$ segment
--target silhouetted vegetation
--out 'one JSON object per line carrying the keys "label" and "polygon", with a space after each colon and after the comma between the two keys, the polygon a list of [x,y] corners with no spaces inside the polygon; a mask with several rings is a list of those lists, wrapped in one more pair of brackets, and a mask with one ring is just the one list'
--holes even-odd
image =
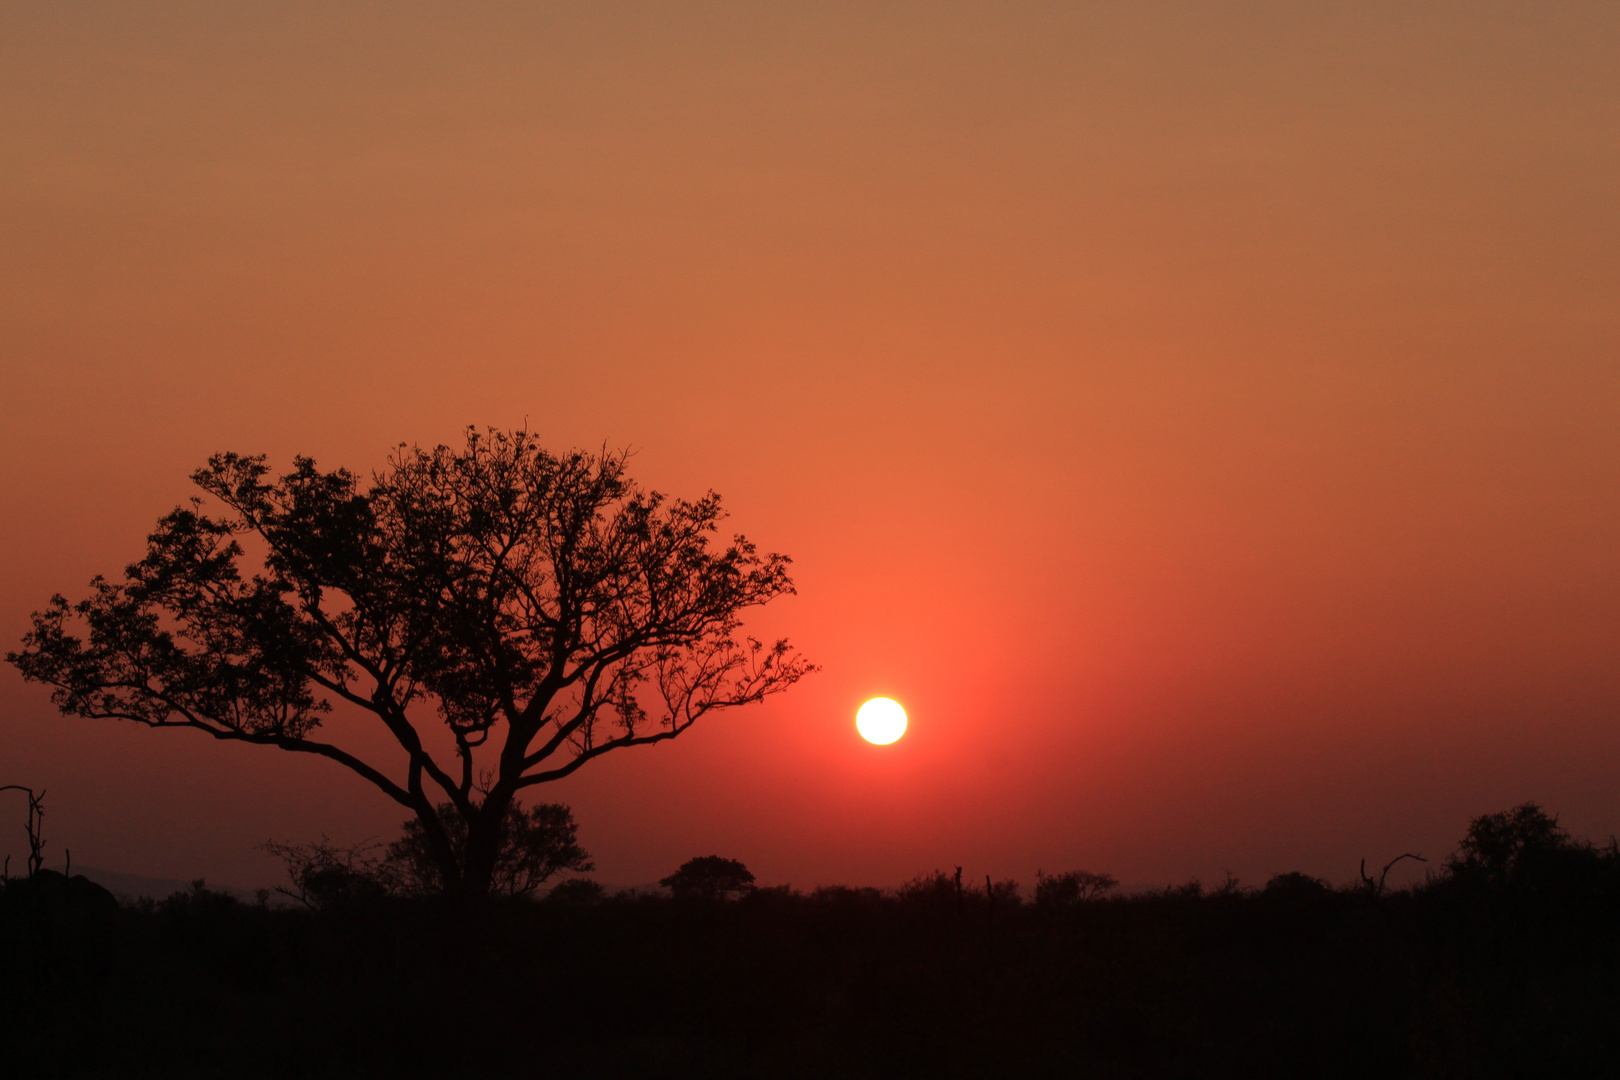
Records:
{"label": "silhouetted vegetation", "polygon": [[864,888],[738,889],[727,859],[690,861],[683,870],[710,883],[681,896],[611,895],[585,879],[563,881],[546,900],[492,899],[476,911],[400,894],[352,892],[312,910],[243,903],[198,885],[161,902],[119,906],[93,884],[46,871],[8,883],[0,897],[0,1032],[14,1075],[198,1076],[1093,1077],[1534,1077],[1611,1076],[1620,1051],[1620,851],[1571,839],[1551,817],[1531,805],[1474,820],[1454,857],[1415,889],[1372,891],[1360,881],[1339,888],[1300,873],[1277,874],[1262,888],[1184,886],[1139,896],[1112,896],[1105,875],[1042,875],[1031,905],[1002,882],[971,883],[962,872],[925,874],[892,894]]}
{"label": "silhouetted vegetation", "polygon": [[1036,876],[1035,903],[1044,908],[1065,907],[1078,903],[1099,899],[1117,887],[1117,882],[1110,875],[1078,870],[1049,876],[1038,870]]}
{"label": "silhouetted vegetation", "polygon": [[[37,793],[31,788],[23,785],[11,784],[0,787],[0,792],[16,791],[24,794],[27,801],[27,811],[25,827],[29,848],[29,853],[26,860],[26,875],[32,877],[43,865],[44,856],[43,821],[44,813],[43,804],[44,790]],[[10,880],[9,854],[0,870],[0,879]]]}
{"label": "silhouetted vegetation", "polygon": [[754,888],[755,877],[740,861],[711,855],[693,858],[685,863],[673,874],[660,880],[660,884],[669,889],[675,898],[714,901],[740,898]]}
{"label": "silhouetted vegetation", "polygon": [[[386,845],[372,841],[342,848],[325,839],[303,844],[268,842],[262,847],[286,863],[293,888],[280,890],[310,908],[351,905],[386,896],[433,897],[449,891],[425,832],[416,818],[404,821],[400,838]],[[546,803],[530,807],[510,806],[499,836],[490,889],[498,896],[530,896],[559,872],[589,872],[595,866],[577,840],[577,826],[567,805]],[[457,859],[465,859],[466,827],[452,806],[443,803],[438,808],[443,831]]]}
{"label": "silhouetted vegetation", "polygon": [[[762,554],[740,534],[718,548],[721,501],[712,491],[692,503],[641,489],[627,476],[624,452],[549,454],[527,431],[468,430],[463,449],[402,447],[368,485],[348,470],[322,471],[307,457],[275,480],[261,455],[217,454],[191,478],[206,495],[164,516],[121,582],[93,579],[90,596],[72,604],[59,593],[33,619],[22,650],[6,654],[25,678],[52,686],[54,703],[66,714],[205,732],[215,738],[319,756],[346,767],[415,815],[410,880],[473,902],[491,892],[528,892],[536,879],[500,847],[523,830],[510,816],[526,788],[566,777],[602,753],[674,739],[711,711],[759,702],[814,670],[783,639],[769,645],[740,634],[742,612],[794,591],[785,555]],[[404,752],[401,766],[381,766],[332,741],[328,723],[336,704],[370,715]],[[340,852],[310,852],[314,874],[330,883],[361,866]],[[455,750],[436,758],[423,734],[429,724],[444,724]]]}

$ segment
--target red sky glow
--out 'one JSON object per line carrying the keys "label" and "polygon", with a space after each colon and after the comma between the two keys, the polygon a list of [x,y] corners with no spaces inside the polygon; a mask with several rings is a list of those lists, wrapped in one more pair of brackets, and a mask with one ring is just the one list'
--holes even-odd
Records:
{"label": "red sky glow", "polygon": [[[572,804],[603,882],[644,884],[700,853],[740,858],[766,883],[891,885],[936,867],[1033,881],[1035,871],[1087,868],[1140,884],[1303,871],[1340,881],[1406,850],[1444,857],[1473,816],[1535,799],[1581,836],[1620,833],[1620,9],[1608,4],[940,3],[259,4],[8,5],[0,28],[0,639],[15,649],[33,609],[124,567],[209,453],[229,449],[371,470],[400,442],[456,442],[465,425],[531,426],[551,448],[631,446],[638,480],[676,495],[722,492],[737,530],[793,558],[799,595],[765,609],[752,626],[793,639],[824,670],[782,697],[706,721],[674,743],[609,756],[540,795]],[[171,732],[63,718],[9,666],[0,671],[0,781],[47,788],[49,858],[122,871],[254,886],[278,879],[262,840],[389,836],[403,813],[338,767]],[[911,729],[889,748],[857,737],[854,710],[876,694],[903,702]],[[0,851],[22,850],[20,806],[0,806]]]}

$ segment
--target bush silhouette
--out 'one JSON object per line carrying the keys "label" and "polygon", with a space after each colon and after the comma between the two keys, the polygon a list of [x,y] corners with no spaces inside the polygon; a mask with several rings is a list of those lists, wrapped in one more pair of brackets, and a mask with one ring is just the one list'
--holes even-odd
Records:
{"label": "bush silhouette", "polygon": [[884,892],[874,887],[855,887],[843,885],[830,885],[816,887],[810,894],[810,900],[817,904],[831,906],[857,907],[869,909],[881,905],[884,900]]}
{"label": "bush silhouette", "polygon": [[1473,818],[1457,852],[1448,862],[1448,869],[1459,879],[1491,885],[1503,885],[1523,875],[1526,865],[1544,861],[1570,844],[1567,832],[1535,803],[1525,803],[1511,810]]}
{"label": "bush silhouette", "polygon": [[[514,804],[509,808],[501,828],[490,891],[500,895],[527,897],[560,872],[587,872],[596,869],[588,854],[577,842],[577,826],[567,805],[556,803],[542,803],[526,808]],[[388,846],[388,856],[414,891],[429,894],[444,892],[447,886],[432,848],[432,839],[416,818],[403,822],[403,837]],[[450,803],[437,806],[441,825],[458,860],[464,860],[468,836],[468,826]]]}
{"label": "bush silhouette", "polygon": [[1328,883],[1320,879],[1300,872],[1296,871],[1274,875],[1266,884],[1263,890],[1263,896],[1279,899],[1292,900],[1312,899],[1330,895],[1332,890]]}
{"label": "bush silhouette", "polygon": [[[447,891],[440,864],[432,852],[430,838],[414,818],[402,824],[403,836],[386,846],[374,841],[341,848],[326,839],[306,844],[267,843],[262,847],[285,862],[294,887],[280,891],[315,909],[364,905],[391,896],[434,896]],[[577,826],[566,804],[544,803],[531,807],[511,806],[500,834],[490,891],[511,897],[530,896],[559,872],[587,872],[595,868],[587,852],[577,843]],[[468,828],[450,804],[441,804],[438,809],[443,830],[457,859],[463,858]]]}
{"label": "bush silhouette", "polygon": [[1446,866],[1453,880],[1461,885],[1493,889],[1535,889],[1564,886],[1603,873],[1603,854],[1588,841],[1577,841],[1536,803],[1526,803],[1507,811],[1472,818],[1468,831]]}
{"label": "bush silhouette", "polygon": [[346,847],[335,845],[323,836],[319,841],[302,844],[286,844],[270,841],[262,845],[263,849],[281,859],[287,868],[292,887],[277,890],[313,910],[341,910],[367,907],[404,891],[404,877],[397,866],[389,860],[382,844],[370,841]]}
{"label": "bush silhouette", "polygon": [[1035,902],[1038,907],[1050,909],[1071,906],[1081,903],[1100,899],[1117,887],[1116,881],[1111,875],[1080,870],[1049,876],[1038,870],[1035,894]]}
{"label": "bush silhouette", "polygon": [[671,875],[658,882],[671,890],[672,895],[678,898],[712,900],[734,899],[753,889],[754,875],[739,861],[712,855],[690,859]]}
{"label": "bush silhouette", "polygon": [[549,902],[576,905],[588,905],[602,902],[606,897],[606,891],[600,883],[587,878],[572,878],[560,882],[549,891],[546,898]]}
{"label": "bush silhouette", "polygon": [[905,903],[918,905],[934,905],[955,904],[961,901],[970,888],[963,885],[961,868],[957,868],[953,876],[938,870],[918,876],[901,885],[897,891],[897,897]]}

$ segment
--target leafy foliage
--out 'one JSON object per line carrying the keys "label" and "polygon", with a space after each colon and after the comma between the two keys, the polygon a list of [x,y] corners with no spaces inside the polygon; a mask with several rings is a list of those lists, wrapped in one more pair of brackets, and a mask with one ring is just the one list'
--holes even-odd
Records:
{"label": "leafy foliage", "polygon": [[1532,888],[1568,882],[1571,877],[1585,876],[1598,867],[1598,852],[1589,842],[1574,841],[1552,816],[1535,803],[1526,803],[1507,811],[1475,817],[1447,867],[1458,884],[1491,888]]}
{"label": "leafy foliage", "polygon": [[[421,823],[415,818],[403,822],[401,837],[386,845],[374,840],[347,847],[336,846],[326,839],[307,844],[265,843],[264,849],[284,860],[293,888],[281,890],[312,909],[360,907],[385,897],[430,896],[444,892],[447,887]],[[502,831],[491,891],[505,896],[529,896],[560,872],[587,872],[595,868],[587,852],[577,843],[577,826],[567,805],[548,803],[526,808],[514,805],[509,811]],[[467,834],[466,824],[448,802],[437,806],[440,823],[458,858],[463,857]]]}
{"label": "leafy foliage", "polygon": [[962,881],[962,871],[959,866],[953,875],[937,870],[916,876],[901,885],[896,891],[897,898],[905,903],[915,905],[935,905],[958,904],[964,895],[964,887]]}
{"label": "leafy foliage", "polygon": [[[502,830],[491,891],[508,896],[528,896],[560,872],[589,872],[595,868],[587,852],[577,843],[577,826],[567,805],[544,802],[528,808],[515,805],[509,810]],[[404,835],[388,846],[388,862],[401,873],[409,889],[419,893],[432,894],[444,891],[446,884],[432,850],[428,835],[418,820],[412,818],[403,824]],[[437,807],[441,825],[459,859],[463,857],[467,838],[467,825],[451,804],[442,803]]]}
{"label": "leafy foliage", "polygon": [[660,884],[670,889],[673,896],[681,898],[711,900],[734,899],[753,889],[755,878],[741,861],[711,855],[689,859],[673,874],[660,880]]}
{"label": "leafy foliage", "polygon": [[[217,454],[192,479],[226,511],[212,515],[199,498],[165,516],[119,583],[96,577],[89,597],[72,603],[59,594],[35,616],[22,650],[6,656],[27,678],[54,686],[53,699],[63,713],[201,730],[212,736],[323,756],[347,766],[413,812],[443,887],[480,895],[493,886],[506,818],[522,788],[565,777],[604,752],[674,738],[707,712],[752,703],[789,687],[813,669],[783,639],[769,645],[740,634],[742,612],[793,592],[786,556],[759,553],[742,535],[716,546],[721,501],[713,492],[690,502],[642,490],[626,476],[623,452],[550,454],[527,431],[469,430],[462,449],[401,447],[368,484],[346,470],[324,471],[302,456],[277,480],[261,455]],[[404,772],[385,770],[322,736],[338,704],[371,715],[406,753]],[[424,710],[438,719],[455,750],[448,763],[429,750]],[[449,830],[453,819],[466,827],[459,844]]]}
{"label": "leafy foliage", "polygon": [[1110,875],[1078,870],[1049,876],[1038,870],[1035,897],[1036,906],[1044,908],[1060,908],[1100,899],[1116,888],[1117,882]]}

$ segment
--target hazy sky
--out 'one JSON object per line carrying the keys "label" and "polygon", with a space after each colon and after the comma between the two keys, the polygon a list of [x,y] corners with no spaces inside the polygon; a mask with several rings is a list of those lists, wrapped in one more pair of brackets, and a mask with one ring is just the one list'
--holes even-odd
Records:
{"label": "hazy sky", "polygon": [[[632,446],[637,477],[672,494],[723,493],[737,529],[794,559],[800,595],[766,610],[760,630],[787,633],[825,670],[781,699],[706,721],[676,743],[607,757],[541,796],[571,802],[605,882],[647,882],[698,853],[741,858],[766,882],[892,884],[936,866],[1013,877],[1082,866],[1141,883],[1301,870],[1338,879],[1406,850],[1443,857],[1473,815],[1537,799],[1580,835],[1620,833],[1620,14],[1614,3],[1040,3],[214,3],[0,3],[0,645],[14,649],[33,609],[131,561],[207,455],[226,448],[370,470],[399,442],[455,441],[465,424],[532,425],[552,448]],[[256,886],[277,876],[260,840],[388,835],[402,811],[338,767],[180,733],[56,717],[46,691],[0,670],[0,780],[46,787],[51,861]],[[906,703],[913,730],[890,749],[859,742],[852,715],[875,692]],[[0,805],[0,849],[21,852],[21,800]],[[337,726],[334,736],[366,748],[376,733]]]}

